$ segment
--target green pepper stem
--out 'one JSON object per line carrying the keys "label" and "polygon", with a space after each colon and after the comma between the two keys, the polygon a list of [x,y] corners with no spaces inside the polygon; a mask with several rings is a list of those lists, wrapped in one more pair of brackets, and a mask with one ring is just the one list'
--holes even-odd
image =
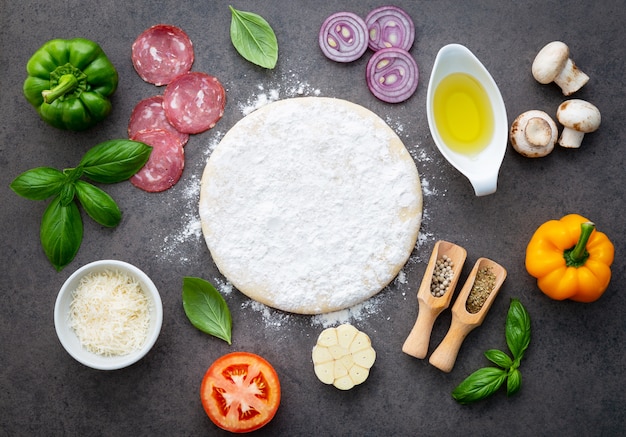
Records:
{"label": "green pepper stem", "polygon": [[58,83],[53,89],[47,90],[42,91],[42,95],[44,99],[45,103],[50,104],[60,97],[66,94],[70,93],[76,89],[79,83],[77,78],[72,74],[63,74],[59,79]]}
{"label": "green pepper stem", "polygon": [[589,254],[586,249],[587,243],[591,235],[595,229],[595,224],[591,222],[585,222],[581,224],[581,233],[577,244],[570,250],[565,252],[566,261],[568,266],[581,267],[589,256]]}

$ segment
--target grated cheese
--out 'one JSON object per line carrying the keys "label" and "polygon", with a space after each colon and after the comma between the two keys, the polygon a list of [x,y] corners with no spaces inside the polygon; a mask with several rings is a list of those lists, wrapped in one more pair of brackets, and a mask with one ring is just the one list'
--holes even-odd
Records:
{"label": "grated cheese", "polygon": [[76,333],[83,347],[92,352],[105,356],[125,355],[141,348],[146,338],[149,326],[150,319],[148,298],[135,278],[120,271],[108,271],[88,274],[82,278],[77,288],[73,293],[73,299],[70,305],[70,326]]}

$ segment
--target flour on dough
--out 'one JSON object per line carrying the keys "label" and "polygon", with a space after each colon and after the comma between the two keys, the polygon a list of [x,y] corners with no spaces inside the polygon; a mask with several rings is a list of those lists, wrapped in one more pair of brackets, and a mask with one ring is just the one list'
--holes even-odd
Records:
{"label": "flour on dough", "polygon": [[199,209],[203,233],[212,257],[220,272],[239,290],[252,299],[277,309],[302,314],[317,314],[340,310],[357,304],[376,294],[392,281],[406,262],[415,246],[422,217],[422,191],[416,166],[401,140],[385,122],[366,108],[340,99],[317,97],[300,97],[277,101],[252,112],[237,123],[224,137],[210,156],[202,176]]}

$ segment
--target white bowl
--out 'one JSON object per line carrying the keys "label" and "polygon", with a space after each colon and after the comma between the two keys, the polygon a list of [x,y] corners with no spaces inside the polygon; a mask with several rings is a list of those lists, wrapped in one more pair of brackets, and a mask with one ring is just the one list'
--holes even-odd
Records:
{"label": "white bowl", "polygon": [[[435,60],[427,91],[427,115],[429,127],[435,144],[444,157],[458,170],[468,178],[474,189],[476,196],[482,196],[494,193],[497,188],[498,173],[506,151],[508,139],[508,123],[505,105],[498,87],[493,78],[484,66],[468,48],[459,44],[449,44],[440,49]],[[470,156],[453,151],[443,140],[438,130],[434,117],[434,97],[436,88],[445,77],[453,73],[465,73],[471,76],[481,84],[490,101],[494,119],[494,131],[490,144],[476,155]]]}
{"label": "white bowl", "polygon": [[[123,261],[111,260],[100,260],[88,264],[80,268],[67,279],[60,290],[55,303],[54,316],[55,329],[62,345],[71,356],[82,364],[95,369],[104,370],[113,370],[123,368],[131,365],[145,356],[155,343],[160,333],[163,316],[162,302],[158,290],[150,278],[142,271],[136,267]],[[91,352],[82,346],[75,332],[69,325],[70,305],[72,301],[72,293],[78,286],[81,278],[91,273],[108,271],[118,271],[134,277],[140,284],[142,289],[149,299],[150,317],[149,329],[144,344],[140,349],[125,355],[105,356]]]}

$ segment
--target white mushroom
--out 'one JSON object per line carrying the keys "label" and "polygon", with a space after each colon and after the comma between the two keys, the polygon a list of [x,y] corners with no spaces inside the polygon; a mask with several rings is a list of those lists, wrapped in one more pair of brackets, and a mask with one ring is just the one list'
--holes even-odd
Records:
{"label": "white mushroom", "polygon": [[511,125],[510,134],[510,140],[513,147],[517,152],[524,156],[532,158],[542,157],[547,155],[552,152],[557,141],[558,135],[558,131],[555,121],[546,113],[539,110],[531,110],[523,113],[518,116]]}
{"label": "white mushroom", "polygon": [[588,82],[589,77],[577,67],[569,56],[569,48],[565,43],[558,41],[553,41],[542,48],[534,59],[532,66],[532,74],[537,81],[543,84],[547,84],[554,82],[561,88],[564,95],[569,96],[578,90]]}
{"label": "white mushroom", "polygon": [[599,127],[601,122],[601,115],[599,109],[592,104],[586,101],[578,99],[566,100],[558,107],[557,114],[557,119],[564,127],[558,142],[562,147],[571,148],[579,148],[585,134],[596,131]]}

